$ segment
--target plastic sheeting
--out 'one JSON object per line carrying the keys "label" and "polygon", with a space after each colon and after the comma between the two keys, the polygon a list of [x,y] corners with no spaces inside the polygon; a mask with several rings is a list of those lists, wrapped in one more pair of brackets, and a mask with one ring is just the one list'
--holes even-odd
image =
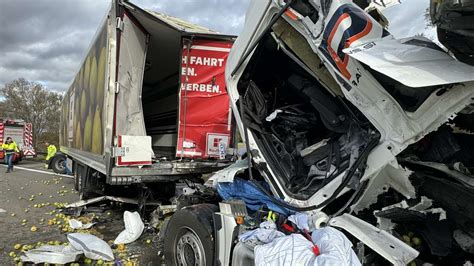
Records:
{"label": "plastic sheeting", "polygon": [[76,261],[77,255],[82,254],[82,251],[78,250],[71,246],[53,245],[45,245],[38,248],[27,251],[20,257],[23,262],[32,262],[36,264],[41,263],[64,264]]}
{"label": "plastic sheeting", "polygon": [[255,252],[255,266],[267,266],[272,265],[276,266],[293,265],[315,265],[314,261],[316,257],[312,250],[312,243],[299,234],[293,234],[281,237],[276,239],[270,243],[256,246],[254,250]]}
{"label": "plastic sheeting", "polygon": [[234,178],[233,182],[222,182],[218,183],[217,187],[217,191],[220,196],[225,200],[234,199],[239,199],[244,201],[248,209],[255,211],[259,210],[263,206],[261,205],[266,205],[268,209],[284,214],[288,216],[293,213],[291,211],[276,204],[266,195],[257,188],[254,184],[249,181],[244,180],[240,178]]}
{"label": "plastic sheeting", "polygon": [[124,216],[125,230],[120,233],[114,241],[114,244],[127,244],[133,242],[138,239],[141,235],[144,229],[144,225],[138,212],[133,212],[125,211]]}
{"label": "plastic sheeting", "polygon": [[259,266],[264,265],[268,266],[299,265],[312,266],[321,265],[349,265],[357,266],[361,265],[355,253],[352,248],[352,244],[342,232],[330,227],[315,230],[312,235],[313,242],[319,247],[320,255],[316,256],[313,251],[313,243],[299,234],[293,234],[286,236],[278,237],[274,238],[272,242],[255,246],[255,265]]}
{"label": "plastic sheeting", "polygon": [[239,241],[243,242],[255,240],[264,243],[270,243],[276,238],[285,236],[285,234],[281,232],[276,230],[276,224],[272,221],[265,221],[260,224],[260,228],[254,229],[256,230],[247,231],[239,235]]}
{"label": "plastic sheeting", "polygon": [[297,225],[297,226],[300,230],[304,230],[309,231],[308,219],[308,215],[304,213],[298,213],[288,217],[288,220],[292,222]]}
{"label": "plastic sheeting", "polygon": [[72,247],[83,252],[86,257],[92,259],[97,260],[101,259],[109,261],[114,261],[114,255],[109,245],[103,240],[95,236],[90,234],[80,233],[72,233],[67,235],[67,237]]}
{"label": "plastic sheeting", "polygon": [[312,238],[315,244],[318,246],[321,253],[315,260],[314,265],[352,265],[357,266],[361,265],[361,264],[352,248],[352,244],[349,240],[343,233],[338,230],[331,227],[326,227],[324,228],[315,230],[312,234]]}

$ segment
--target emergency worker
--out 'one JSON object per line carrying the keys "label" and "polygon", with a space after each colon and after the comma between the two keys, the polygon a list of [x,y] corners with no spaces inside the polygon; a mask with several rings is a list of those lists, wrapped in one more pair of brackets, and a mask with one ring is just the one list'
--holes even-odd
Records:
{"label": "emergency worker", "polygon": [[6,173],[9,173],[13,171],[13,158],[16,152],[19,153],[19,150],[16,143],[12,139],[11,137],[7,137],[5,142],[6,143],[2,144],[1,149],[5,151],[5,164],[7,164],[7,169]]}
{"label": "emergency worker", "polygon": [[55,146],[56,145],[51,144],[47,142],[46,141],[45,145],[47,148],[47,155],[45,159],[46,161],[45,168],[48,168],[49,162],[54,156],[56,154],[57,150]]}

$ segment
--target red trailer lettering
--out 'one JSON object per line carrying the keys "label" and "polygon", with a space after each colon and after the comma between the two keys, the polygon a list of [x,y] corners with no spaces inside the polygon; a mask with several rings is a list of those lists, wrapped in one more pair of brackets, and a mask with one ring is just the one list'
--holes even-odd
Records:
{"label": "red trailer lettering", "polygon": [[226,62],[232,43],[220,41],[194,40],[189,48],[186,45],[183,49],[180,94],[178,139],[176,157],[185,157],[204,158],[213,157],[217,158],[222,157],[222,150],[228,149],[231,138],[230,109],[229,99],[225,87],[224,71]]}

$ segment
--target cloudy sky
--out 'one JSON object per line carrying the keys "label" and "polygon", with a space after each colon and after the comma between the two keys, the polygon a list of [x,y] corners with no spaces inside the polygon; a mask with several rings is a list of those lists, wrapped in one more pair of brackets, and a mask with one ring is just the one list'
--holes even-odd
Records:
{"label": "cloudy sky", "polygon": [[[0,89],[6,83],[20,77],[43,83],[47,88],[63,92],[69,85],[83,58],[96,30],[104,16],[110,4],[110,0],[0,0]],[[141,7],[172,15],[226,34],[239,34],[243,26],[246,9],[250,0],[131,0]],[[405,37],[424,31],[424,21],[422,14],[428,4],[428,0],[405,0],[409,2],[388,9],[386,13],[391,22],[392,32],[398,37]],[[416,18],[408,23],[406,18]]]}

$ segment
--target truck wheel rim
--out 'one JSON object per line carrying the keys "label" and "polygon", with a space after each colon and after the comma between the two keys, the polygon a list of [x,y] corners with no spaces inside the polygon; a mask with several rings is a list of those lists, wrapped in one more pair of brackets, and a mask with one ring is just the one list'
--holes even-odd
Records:
{"label": "truck wheel rim", "polygon": [[56,160],[55,164],[56,168],[57,169],[61,171],[63,171],[65,169],[64,164],[64,160]]}
{"label": "truck wheel rim", "polygon": [[194,231],[187,227],[182,229],[184,232],[178,240],[177,245],[177,253],[176,251],[178,265],[183,265],[187,266],[196,265],[206,265],[204,253],[204,248],[201,241]]}

